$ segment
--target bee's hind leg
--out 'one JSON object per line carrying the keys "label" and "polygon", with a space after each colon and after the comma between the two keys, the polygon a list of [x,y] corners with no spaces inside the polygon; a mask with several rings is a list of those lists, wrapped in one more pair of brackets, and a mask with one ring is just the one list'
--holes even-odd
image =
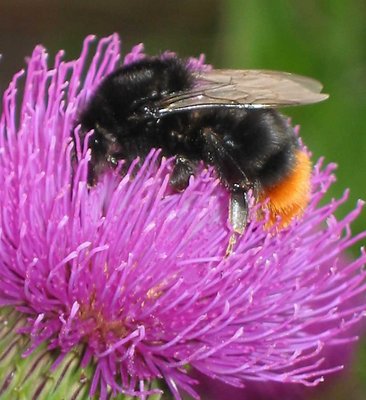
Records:
{"label": "bee's hind leg", "polygon": [[244,231],[248,221],[248,217],[249,211],[247,190],[243,188],[237,189],[231,191],[231,194],[229,206],[229,220],[233,231],[230,237],[225,256],[226,257],[230,256],[232,253],[237,240],[237,235],[242,235]]}
{"label": "bee's hind leg", "polygon": [[249,211],[247,190],[243,189],[236,189],[238,190],[231,191],[231,195],[229,207],[229,217],[230,223],[235,233],[237,233],[241,235],[244,231],[248,221],[248,213]]}
{"label": "bee's hind leg", "polygon": [[178,191],[182,191],[188,187],[189,181],[190,176],[194,175],[196,171],[197,166],[197,162],[191,160],[182,155],[178,155],[175,160],[174,168],[170,178],[170,184],[174,189]]}

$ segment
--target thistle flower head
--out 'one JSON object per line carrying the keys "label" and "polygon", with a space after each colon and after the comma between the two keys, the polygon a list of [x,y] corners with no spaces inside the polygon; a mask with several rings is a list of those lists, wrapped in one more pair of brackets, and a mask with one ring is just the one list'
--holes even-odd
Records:
{"label": "thistle flower head", "polygon": [[[212,169],[204,167],[183,193],[171,193],[168,183],[173,160],[160,160],[158,151],[153,149],[139,170],[134,163],[123,177],[118,171],[108,171],[94,188],[87,187],[89,152],[86,143],[71,140],[78,114],[103,77],[114,70],[119,60],[119,40],[115,35],[99,41],[90,65],[86,65],[92,36],[86,39],[79,59],[67,62],[62,60],[62,53],[57,54],[53,65],[48,67],[46,50],[38,45],[29,60],[25,76],[23,99],[16,99],[22,73],[17,73],[4,95],[0,130],[0,303],[25,317],[17,334],[29,338],[30,344],[22,355],[26,357],[43,345],[54,355],[53,372],[70,352],[80,349],[80,368],[92,367],[93,373],[88,383],[90,396],[97,394],[104,400],[110,392],[143,398],[160,390],[153,387],[156,380],[164,380],[176,400],[184,391],[197,398],[190,369],[240,388],[248,381],[292,382],[315,386],[328,373],[338,370],[339,366],[323,367],[322,347],[341,345],[355,339],[347,330],[363,317],[366,301],[357,297],[365,290],[364,253],[356,260],[346,264],[338,262],[340,255],[366,234],[351,237],[350,224],[360,213],[362,202],[343,220],[336,220],[334,213],[347,196],[324,205],[319,204],[333,180],[334,165],[324,166],[320,160],[313,170],[311,201],[303,217],[278,233],[265,229],[266,220],[258,220],[253,206],[251,221],[229,257],[225,256],[231,232],[227,224],[228,195]],[[145,56],[140,44],[123,61],[128,64]],[[206,68],[202,59],[189,61],[191,68]]]}

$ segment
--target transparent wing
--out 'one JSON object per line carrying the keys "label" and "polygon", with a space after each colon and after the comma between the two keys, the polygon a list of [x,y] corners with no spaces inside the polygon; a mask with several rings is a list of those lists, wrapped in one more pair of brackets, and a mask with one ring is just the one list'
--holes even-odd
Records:
{"label": "transparent wing", "polygon": [[220,107],[237,108],[275,108],[287,106],[294,106],[314,103],[322,101],[328,98],[327,94],[321,93],[322,87],[321,83],[311,78],[285,72],[265,70],[236,70],[222,69],[195,74],[196,83],[193,89],[185,92],[179,92],[164,98],[158,106],[160,116],[167,113],[204,108]]}

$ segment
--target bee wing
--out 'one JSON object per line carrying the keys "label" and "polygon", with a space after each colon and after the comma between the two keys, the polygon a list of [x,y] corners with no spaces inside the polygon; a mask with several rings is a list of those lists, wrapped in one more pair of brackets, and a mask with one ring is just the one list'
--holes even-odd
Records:
{"label": "bee wing", "polygon": [[321,93],[322,87],[321,83],[311,78],[285,72],[265,70],[237,70],[221,69],[195,74],[196,83],[193,89],[185,92],[179,92],[164,98],[159,105],[159,114],[163,115],[167,113],[204,108],[220,107],[237,108],[276,108],[286,106],[294,106],[314,103],[322,101],[328,98],[327,94]]}

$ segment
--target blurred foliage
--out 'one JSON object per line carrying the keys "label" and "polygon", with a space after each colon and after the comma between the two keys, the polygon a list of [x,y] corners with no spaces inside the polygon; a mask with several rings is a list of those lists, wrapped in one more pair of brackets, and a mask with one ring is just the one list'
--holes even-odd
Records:
{"label": "blurred foliage", "polygon": [[[365,169],[366,138],[364,122],[366,103],[366,25],[364,21],[366,14],[366,2],[362,0],[202,0],[167,1],[163,0],[82,0],[72,1],[51,0],[1,0],[0,27],[0,52],[4,55],[0,67],[0,86],[3,90],[13,73],[24,65],[24,57],[30,54],[35,44],[42,43],[50,50],[51,55],[61,48],[65,49],[67,58],[78,56],[84,36],[91,33],[101,36],[116,32],[121,35],[123,51],[127,51],[133,44],[144,42],[149,53],[154,53],[168,49],[176,51],[183,56],[206,53],[208,62],[218,67],[235,68],[261,68],[285,70],[315,77],[324,83],[325,89],[331,96],[327,102],[305,107],[286,109],[285,113],[292,117],[294,124],[300,124],[302,137],[314,154],[314,160],[324,155],[327,162],[333,161],[339,164],[337,175],[338,181],[329,195],[339,197],[346,187],[351,187],[351,200],[343,209],[343,214],[350,210],[358,198],[366,199]],[[366,351],[361,349],[358,353],[359,361],[340,383],[318,397],[324,399],[361,400],[366,398]],[[353,228],[357,232],[365,229],[365,211]]]}

